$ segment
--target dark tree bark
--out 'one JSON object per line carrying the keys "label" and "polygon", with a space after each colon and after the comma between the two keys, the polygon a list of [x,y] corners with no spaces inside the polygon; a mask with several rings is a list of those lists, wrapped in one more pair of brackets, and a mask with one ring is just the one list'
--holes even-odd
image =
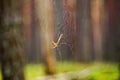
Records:
{"label": "dark tree bark", "polygon": [[117,38],[116,41],[116,45],[117,49],[116,50],[116,54],[118,62],[118,68],[119,72],[118,76],[118,80],[120,80],[120,22],[119,24],[120,18],[120,0],[115,1],[118,3],[116,3],[117,5],[117,16],[116,14],[117,18],[117,30],[116,34]]}
{"label": "dark tree bark", "polygon": [[118,3],[117,5],[117,0],[106,0],[106,9],[108,18],[107,19],[108,21],[107,26],[109,26],[105,29],[107,29],[106,39],[105,44],[105,52],[104,56],[105,60],[112,61],[116,61],[118,57],[118,54],[117,56],[119,49],[120,48],[116,46],[119,46],[119,36],[118,38],[119,34],[119,26],[118,28],[119,24],[118,26],[117,23],[119,20],[118,21],[119,15],[118,16],[119,13],[117,11]]}
{"label": "dark tree bark", "polygon": [[21,29],[22,25],[22,18],[21,7],[22,5],[21,1],[17,0],[0,0],[0,56],[2,71],[2,76],[3,80],[24,80],[23,63],[23,50],[22,39],[23,39],[21,35],[22,35],[20,27]]}
{"label": "dark tree bark", "polygon": [[31,44],[32,40],[31,42],[32,36],[31,24],[32,20],[31,18],[32,12],[32,7],[31,9],[32,4],[31,6],[31,0],[24,0],[23,9],[23,33],[25,40],[25,44],[26,58],[27,58],[26,61],[27,59],[29,63],[31,61],[32,63],[33,59],[32,48],[31,47],[32,45]]}
{"label": "dark tree bark", "polygon": [[87,62],[91,61],[93,55],[93,51],[92,38],[92,31],[90,21],[91,23],[90,16],[90,0],[77,0],[77,35],[78,39],[77,48],[77,57],[79,61],[82,61]]}
{"label": "dark tree bark", "polygon": [[77,41],[76,26],[76,0],[62,0],[63,6],[63,33],[64,45],[63,46],[64,50],[62,54],[64,54],[67,59],[72,59],[73,55],[75,58],[76,53],[75,55],[76,51],[75,53]]}

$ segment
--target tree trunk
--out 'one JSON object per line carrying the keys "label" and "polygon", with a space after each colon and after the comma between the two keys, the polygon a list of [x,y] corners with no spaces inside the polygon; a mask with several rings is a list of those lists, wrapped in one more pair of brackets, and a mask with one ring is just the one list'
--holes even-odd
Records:
{"label": "tree trunk", "polygon": [[63,23],[64,29],[63,27],[63,32],[64,46],[63,45],[64,50],[62,54],[66,54],[67,55],[63,57],[65,57],[69,59],[69,58],[72,59],[73,55],[75,57],[76,44],[77,40],[76,27],[76,0],[62,0],[63,4]]}
{"label": "tree trunk", "polygon": [[[63,35],[63,18],[62,15],[63,17],[62,10],[63,10],[62,5],[62,0],[55,0],[55,34],[54,41],[57,42],[57,40],[62,33]],[[63,37],[60,41],[60,42],[57,48],[55,48],[56,61],[57,60],[59,61],[63,59],[64,54],[62,54],[63,48],[64,45],[62,43]]]}
{"label": "tree trunk", "polygon": [[93,49],[92,45],[93,47],[92,42],[92,35],[91,31],[92,33],[91,29],[90,18],[90,0],[77,0],[77,18],[78,16],[77,21],[77,27],[78,41],[78,48],[77,48],[79,52],[78,56],[79,55],[81,56],[79,56],[81,61],[87,62],[91,61],[92,56],[91,58],[92,54],[93,55],[92,53]]}
{"label": "tree trunk", "polygon": [[24,51],[23,53],[23,48],[22,39],[23,39],[21,35],[22,33],[21,34],[21,29],[20,29],[22,26],[22,15],[21,11],[22,7],[21,9],[22,4],[21,1],[17,0],[0,0],[0,56],[2,71],[2,76],[3,80],[24,80],[23,62],[23,57],[24,59],[23,55]]}
{"label": "tree trunk", "polygon": [[118,55],[115,55],[119,52],[116,52],[117,47],[115,47],[119,45],[117,42],[120,40],[118,39],[117,38],[117,37],[119,33],[117,32],[119,32],[119,28],[117,26],[117,18],[119,18],[119,14],[118,16],[119,13],[117,11],[117,6],[118,8],[117,2],[118,4],[117,0],[109,0],[105,2],[107,3],[106,4],[108,19],[108,28],[107,29],[108,31],[106,39],[106,43],[105,47],[106,49],[105,58],[106,60],[115,61],[117,59]]}
{"label": "tree trunk", "polygon": [[47,74],[54,74],[55,72],[55,63],[53,51],[52,46],[53,36],[54,20],[54,0],[35,0],[36,9],[36,13],[37,15],[40,28],[40,34],[41,38],[40,36],[41,40],[40,38],[41,42],[41,46],[42,50],[41,49],[43,56],[44,54],[46,69]]}
{"label": "tree trunk", "polygon": [[103,6],[104,1],[102,0],[92,0],[91,3],[91,20],[93,32],[93,40],[94,44],[93,42],[94,46],[94,50],[95,56],[94,55],[95,60],[99,60],[98,61],[102,60],[103,52],[103,39],[102,34],[103,36],[103,29],[102,31],[103,27],[102,29],[103,26],[101,22],[103,19],[102,18],[103,14],[102,16],[103,13],[104,5]]}
{"label": "tree trunk", "polygon": [[32,51],[31,48],[32,50],[31,46],[33,46],[31,44],[32,40],[31,42],[32,36],[31,23],[32,21],[31,16],[32,12],[31,5],[31,0],[24,0],[23,9],[23,34],[25,38],[25,43],[26,57],[28,59],[25,59],[29,61],[28,62],[32,61],[31,62],[33,61],[33,56]]}

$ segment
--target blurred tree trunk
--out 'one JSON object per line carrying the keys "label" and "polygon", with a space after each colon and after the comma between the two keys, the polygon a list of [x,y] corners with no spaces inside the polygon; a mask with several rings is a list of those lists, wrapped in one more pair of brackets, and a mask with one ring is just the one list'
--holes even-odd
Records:
{"label": "blurred tree trunk", "polygon": [[95,57],[94,55],[95,60],[99,60],[97,61],[102,60],[103,52],[103,36],[102,38],[103,32],[103,28],[102,19],[103,21],[102,16],[103,16],[102,13],[103,15],[104,5],[103,6],[104,2],[103,0],[92,0],[91,3],[91,20],[93,32],[93,40],[94,44],[93,42],[94,46],[94,53]]}
{"label": "blurred tree trunk", "polygon": [[62,47],[64,47],[63,53],[61,54],[66,54],[66,56],[64,57],[72,59],[73,55],[75,56],[76,45],[77,43],[76,44],[77,40],[76,27],[76,0],[62,0],[63,4],[63,24],[64,28],[63,29],[63,34],[64,44],[66,44]]}
{"label": "blurred tree trunk", "polygon": [[40,40],[39,42],[40,38],[39,34],[40,36],[39,32],[40,32],[37,26],[37,16],[35,14],[35,1],[33,0],[24,0],[23,13],[23,20],[24,26],[23,27],[24,35],[26,43],[25,46],[26,46],[26,50],[27,54],[26,55],[28,62],[37,62],[35,61],[40,62],[41,58],[40,53],[40,44],[39,46]]}
{"label": "blurred tree trunk", "polygon": [[[31,29],[32,33],[31,40],[31,58],[32,56],[34,61],[36,61],[37,63],[41,62],[39,61],[42,60],[42,56],[40,50],[40,38],[41,40],[40,35],[40,30],[38,25],[39,23],[37,19],[35,8],[35,0],[31,0],[31,20],[32,18],[31,23]],[[35,54],[34,57],[33,56],[33,54]]]}
{"label": "blurred tree trunk", "polygon": [[[107,60],[113,61],[117,61],[116,60],[118,56],[117,54],[119,53],[117,52],[116,52],[117,47],[115,47],[119,45],[119,43],[117,43],[119,40],[118,36],[119,34],[119,29],[117,24],[117,20],[119,16],[118,14],[120,13],[117,12],[117,8],[119,4],[117,6],[117,0],[107,0],[106,3],[107,12],[108,18],[108,31],[106,41],[106,47],[105,45],[106,49],[105,58]],[[117,50],[118,51],[120,49]]]}
{"label": "blurred tree trunk", "polygon": [[[55,34],[54,41],[57,42],[58,37],[59,39],[60,34],[63,34],[63,19],[62,15],[63,17],[62,10],[63,10],[62,5],[62,0],[55,0]],[[59,60],[59,61],[63,59],[64,55],[62,52],[64,48],[62,47],[65,45],[62,44],[63,38],[62,38],[58,46],[55,50],[56,59]]]}
{"label": "blurred tree trunk", "polygon": [[31,5],[31,0],[24,0],[23,9],[23,34],[25,38],[25,48],[27,55],[26,53],[26,57],[28,61],[28,62],[33,60],[32,57],[33,59],[33,55],[31,49],[32,44],[31,46],[31,38],[32,40],[31,36],[32,38],[31,34],[32,36],[31,23],[31,16],[32,12]]}
{"label": "blurred tree trunk", "polygon": [[116,48],[117,46],[116,51],[116,57],[118,61],[118,69],[119,73],[118,76],[118,80],[120,80],[120,21],[119,23],[120,19],[120,0],[116,0],[117,7],[116,11],[117,11],[116,19],[117,17],[117,26],[116,31],[117,29],[116,36],[117,36],[116,41]]}
{"label": "blurred tree trunk", "polygon": [[21,35],[22,33],[21,34],[22,20],[22,10],[21,12],[22,6],[22,2],[18,0],[0,0],[0,56],[2,71],[2,76],[3,80],[24,80],[23,62],[23,48],[22,39],[23,39]]}
{"label": "blurred tree trunk", "polygon": [[92,38],[92,34],[90,20],[90,0],[77,0],[77,28],[78,40],[78,44],[77,48],[79,52],[77,53],[79,53],[78,56],[80,59],[79,60],[86,62],[87,62],[91,61],[91,57],[93,52],[91,51],[93,51]]}
{"label": "blurred tree trunk", "polygon": [[53,37],[54,29],[53,31],[54,27],[54,0],[35,0],[35,6],[36,4],[35,10],[36,8],[36,13],[37,15],[40,28],[40,34],[41,38],[40,36],[41,40],[40,38],[41,42],[42,53],[44,56],[45,60],[46,70],[47,74],[54,74],[55,72],[55,62],[52,46]]}

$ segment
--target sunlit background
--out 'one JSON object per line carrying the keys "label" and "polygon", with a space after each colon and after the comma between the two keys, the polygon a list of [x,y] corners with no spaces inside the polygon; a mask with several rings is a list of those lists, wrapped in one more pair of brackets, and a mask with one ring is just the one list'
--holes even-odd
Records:
{"label": "sunlit background", "polygon": [[0,0],[0,63],[1,67],[0,80],[120,80],[120,25],[119,20],[120,22],[120,0],[20,0]]}

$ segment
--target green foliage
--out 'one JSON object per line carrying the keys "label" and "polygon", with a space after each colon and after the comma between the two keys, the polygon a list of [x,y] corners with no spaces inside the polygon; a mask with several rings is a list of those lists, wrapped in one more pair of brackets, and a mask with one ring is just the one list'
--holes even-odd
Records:
{"label": "green foliage", "polygon": [[45,75],[44,69],[45,70],[44,66],[41,64],[27,64],[25,68],[25,74],[26,80],[30,80],[28,79],[39,77]]}
{"label": "green foliage", "polygon": [[0,80],[2,80],[1,70],[0,73]]}
{"label": "green foliage", "polygon": [[95,79],[96,80],[117,80],[118,76],[118,71],[116,66],[110,65],[105,65],[107,66],[103,66],[100,70],[100,71],[93,73],[92,75]]}
{"label": "green foliage", "polygon": [[[27,80],[32,78],[32,79],[37,77],[44,76],[45,76],[45,69],[44,65],[40,64],[29,64],[27,65],[26,66],[25,71],[25,75]],[[78,71],[83,69],[87,66],[86,65],[77,63],[73,62],[75,63],[71,62],[59,62],[61,63],[57,63],[56,67],[56,71],[59,75],[59,73],[63,73],[71,71]]]}
{"label": "green foliage", "polygon": [[[87,77],[83,79],[79,79],[82,80],[118,80],[118,76],[119,74],[118,70],[118,66],[119,65],[115,64],[110,63],[112,64],[106,63],[107,64],[103,63],[98,65],[100,66],[96,69],[93,68],[92,71],[92,73]],[[94,63],[94,65],[95,65],[95,64]]]}
{"label": "green foliage", "polygon": [[[87,64],[83,64],[72,62],[59,62],[61,63],[57,63],[56,67],[56,71],[59,75],[59,73],[63,73],[71,71],[75,72],[73,71],[78,71],[82,70],[86,68],[90,68],[91,72],[91,73],[88,77],[81,79],[75,78],[71,80],[119,80],[117,79],[118,77],[118,72],[119,74],[118,70],[118,66],[117,64],[109,63],[111,64],[105,63],[101,63]],[[40,64],[27,64],[25,68],[25,72],[26,80],[33,79],[37,77],[44,76],[45,76],[45,74],[44,69],[45,71],[44,65]],[[0,77],[1,79],[1,74]]]}
{"label": "green foliage", "polygon": [[81,70],[85,68],[89,65],[90,66],[89,64],[84,64],[73,62],[61,62],[57,63],[57,69],[56,67],[57,73],[61,73],[73,71],[77,71]]}

